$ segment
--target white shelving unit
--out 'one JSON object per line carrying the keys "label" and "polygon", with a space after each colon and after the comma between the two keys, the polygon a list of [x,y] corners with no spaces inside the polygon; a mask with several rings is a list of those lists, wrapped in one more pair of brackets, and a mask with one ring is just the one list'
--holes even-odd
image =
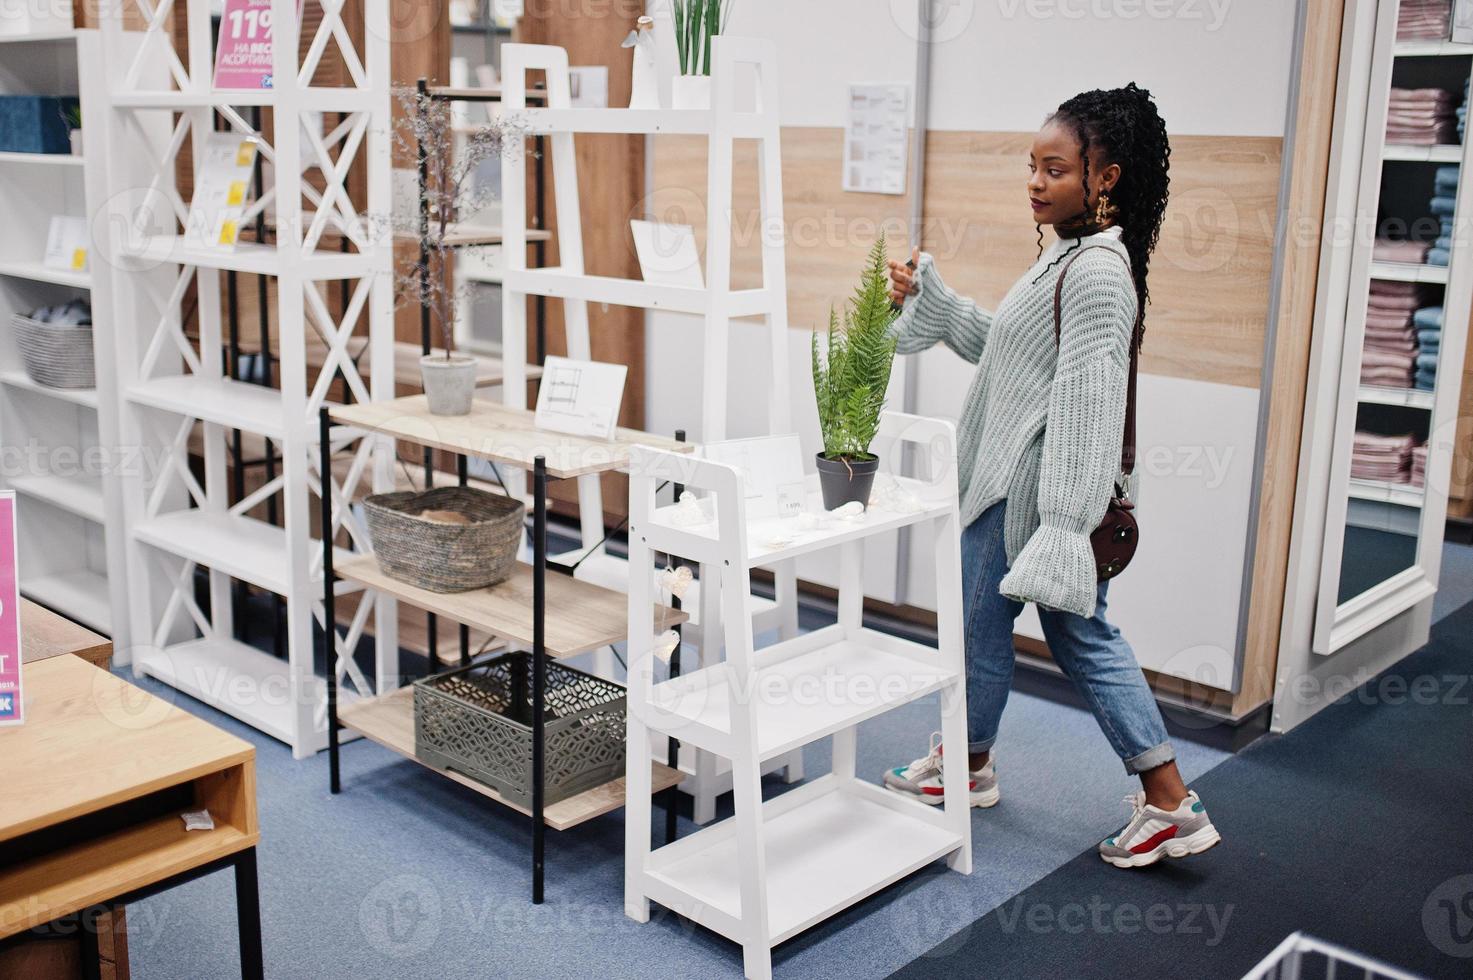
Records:
{"label": "white shelving unit", "polygon": [[[503,283],[503,358],[507,365],[506,404],[525,408],[524,378],[527,296],[563,299],[569,356],[584,359],[591,357],[587,308],[590,302],[687,313],[703,317],[702,371],[701,442],[727,439],[730,319],[762,318],[772,341],[769,434],[792,432],[788,371],[787,300],[784,241],[782,235],[763,235],[761,288],[731,289],[733,151],[736,138],[757,141],[761,228],[783,228],[780,124],[776,48],[769,40],[717,36],[713,41],[712,108],[708,110],[633,110],[626,108],[572,108],[567,53],[558,46],[503,44],[502,111],[519,119],[529,136],[545,135],[550,148],[560,266],[527,269],[526,161],[520,153],[505,160],[502,167]],[[704,288],[681,287],[592,275],[585,273],[574,141],[577,134],[680,134],[705,136],[709,144]],[[560,559],[582,559],[577,576],[608,588],[628,589],[629,571],[626,562],[604,549],[603,507],[598,477],[578,481],[583,548]],[[716,797],[732,789],[731,771],[723,762],[695,748],[682,747],[681,768],[688,774],[680,788],[692,796],[694,821],[705,824],[714,818]],[[797,636],[796,566],[790,561],[773,561],[776,599],[754,598],[749,608],[757,632],[777,631],[784,639]],[[703,567],[686,603],[691,615],[683,636],[695,650],[697,665],[707,666],[717,655],[704,640],[707,630],[720,634],[720,605],[703,597],[698,583],[713,578],[715,570]],[[546,72],[546,106],[528,107],[527,72]],[[802,778],[802,754],[795,752],[768,765],[792,782]],[[747,70],[756,81],[753,92],[739,93],[737,80]],[[613,669],[610,656],[594,666],[606,675]]]}
{"label": "white shelving unit", "polygon": [[[0,441],[9,451],[2,482],[18,496],[21,592],[96,631],[116,637],[126,633],[127,595],[118,472],[124,461],[118,451],[115,380],[112,371],[115,324],[107,264],[89,247],[87,270],[48,268],[43,261],[52,216],[91,217],[106,199],[108,158],[100,140],[84,139],[85,155],[0,152],[0,209],[7,226],[0,242]],[[7,94],[68,95],[80,99],[84,133],[99,134],[106,114],[106,89],[100,66],[101,38],[96,30],[48,30],[44,33],[0,35],[0,90]],[[37,383],[25,372],[10,323],[10,315],[80,297],[87,298],[92,306],[97,388],[57,389]]]}
{"label": "white shelving unit", "polygon": [[[143,182],[112,181],[109,248],[117,285],[117,367],[122,441],[156,455],[156,468],[122,483],[133,620],[129,641],[136,671],[161,679],[287,743],[299,759],[326,747],[324,683],[313,668],[314,620],[321,622],[321,549],[310,523],[321,487],[350,500],[361,482],[381,489],[391,483],[389,447],[369,439],[343,479],[316,471],[318,412],[334,382],[356,402],[393,397],[392,244],[390,225],[390,28],[387,4],[369,3],[361,40],[344,25],[338,5],[324,4],[314,35],[304,38],[295,0],[273,0],[273,88],[244,91],[214,89],[210,0],[187,0],[187,50],[176,50],[170,28],[161,17],[128,48],[116,17],[105,21],[109,109],[103,151],[109,158],[146,160],[152,169]],[[247,202],[242,228],[261,212],[276,235],[224,249],[190,244],[182,236],[189,205],[176,179],[181,150],[188,145],[198,161],[207,135],[218,129],[256,141],[265,179],[260,199]],[[229,379],[222,356],[222,274],[226,270],[274,279],[271,318],[280,344],[276,388]],[[243,643],[232,614],[232,583],[239,580],[285,599],[286,657],[280,658]],[[277,442],[283,458],[281,473],[244,499],[230,503],[225,440],[232,429]],[[397,673],[397,650],[381,638],[394,633],[392,603],[362,603],[381,625],[376,674],[371,683],[346,655],[350,642],[340,641],[330,667],[353,688],[347,696],[370,695]],[[366,204],[360,211],[348,194],[346,174],[357,163],[366,172]],[[285,522],[277,527],[244,515],[277,494]],[[351,509],[343,507],[335,524],[356,546],[367,539]],[[339,55],[345,82],[325,84],[319,68],[328,49]],[[189,441],[202,428],[204,479],[198,481],[189,469]],[[270,127],[258,133],[247,120],[246,105],[270,108]],[[196,569],[207,569],[209,604],[196,601]],[[370,367],[364,377],[348,353],[368,346]],[[147,79],[147,65],[163,66],[159,78]],[[312,362],[309,345],[327,349]]]}
{"label": "white shelving unit", "polygon": [[[631,457],[630,568],[650,569],[658,552],[699,562],[714,571],[706,591],[722,605],[726,660],[673,679],[656,680],[653,628],[632,614],[653,602],[651,574],[631,575],[625,914],[645,923],[652,900],[743,945],[746,977],[771,978],[771,948],[941,857],[962,874],[972,870],[965,752],[945,756],[945,808],[934,808],[890,793],[856,773],[857,724],[938,691],[941,695],[941,728],[946,745],[965,745],[965,683],[954,427],[948,422],[887,412],[880,435],[910,444],[929,466],[930,480],[900,480],[919,502],[911,513],[872,507],[855,521],[828,517],[825,524],[804,529],[796,519],[747,520],[742,473],[723,464],[637,447]],[[930,534],[935,556],[938,650],[865,628],[862,623],[863,539],[904,527]],[[673,736],[733,762],[735,816],[658,849],[650,849],[648,789],[650,733]],[[842,550],[837,624],[757,650],[751,622],[750,569],[830,548]],[[760,782],[764,762],[826,737],[832,738],[833,772],[763,803]],[[715,497],[714,520],[697,527],[682,523],[673,507],[655,508],[655,489],[666,480]],[[816,476],[810,476],[808,511],[821,512]]]}

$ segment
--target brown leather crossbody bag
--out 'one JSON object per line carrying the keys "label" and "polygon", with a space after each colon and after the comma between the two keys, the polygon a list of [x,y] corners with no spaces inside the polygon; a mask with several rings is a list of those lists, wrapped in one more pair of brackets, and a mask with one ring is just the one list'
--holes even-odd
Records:
{"label": "brown leather crossbody bag", "polygon": [[[1090,540],[1096,563],[1098,580],[1103,581],[1114,578],[1125,569],[1135,554],[1138,542],[1138,527],[1126,486],[1135,463],[1135,434],[1136,382],[1138,353],[1134,323],[1130,343],[1127,394],[1121,456],[1121,479],[1114,484],[1114,492],[1101,522],[1091,534]],[[1116,250],[1107,246],[1093,245],[1079,250],[1069,257],[1060,270],[1054,293],[1054,319],[1056,347],[1061,340],[1061,296],[1064,277],[1069,267],[1083,252],[1096,248],[1103,248],[1125,261]]]}

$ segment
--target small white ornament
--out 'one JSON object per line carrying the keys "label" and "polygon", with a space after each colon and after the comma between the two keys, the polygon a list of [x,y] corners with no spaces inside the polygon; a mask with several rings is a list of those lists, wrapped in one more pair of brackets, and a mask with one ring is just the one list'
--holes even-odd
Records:
{"label": "small white ornament", "polygon": [[848,521],[855,521],[862,518],[865,510],[864,505],[858,501],[850,501],[829,512],[833,518]]}
{"label": "small white ornament", "polygon": [[670,518],[673,525],[680,527],[688,527],[708,523],[710,519],[707,515],[700,498],[688,495],[683,497],[672,509]]}
{"label": "small white ornament", "polygon": [[681,566],[677,568],[667,568],[660,573],[659,584],[661,588],[676,598],[683,598],[693,581],[693,574],[689,566]]}
{"label": "small white ornament", "polygon": [[654,655],[664,663],[670,663],[673,653],[680,643],[679,633],[672,629],[664,632],[655,638],[653,649]]}

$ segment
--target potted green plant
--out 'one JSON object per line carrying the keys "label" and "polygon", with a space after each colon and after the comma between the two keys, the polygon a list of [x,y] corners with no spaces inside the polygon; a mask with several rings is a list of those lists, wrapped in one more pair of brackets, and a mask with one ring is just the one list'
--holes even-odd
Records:
{"label": "potted green plant", "polygon": [[83,155],[82,117],[79,103],[70,103],[65,107],[63,115],[67,125],[69,133],[70,152],[74,157]]}
{"label": "potted green plant", "polygon": [[816,457],[825,509],[831,510],[853,500],[867,505],[879,458],[869,450],[877,431],[894,361],[896,339],[890,328],[898,314],[892,307],[889,291],[885,241],[882,235],[871,249],[860,281],[840,323],[838,313],[831,308],[826,350],[821,351],[818,333],[812,335],[812,374],[824,449]]}
{"label": "potted green plant", "polygon": [[671,0],[680,73],[672,82],[672,104],[674,109],[710,109],[711,103],[712,38],[723,32],[729,16],[731,0]]}

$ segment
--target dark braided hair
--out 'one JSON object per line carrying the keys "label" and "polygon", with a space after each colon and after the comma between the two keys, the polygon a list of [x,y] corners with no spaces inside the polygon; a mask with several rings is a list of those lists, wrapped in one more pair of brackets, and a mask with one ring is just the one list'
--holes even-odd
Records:
{"label": "dark braided hair", "polygon": [[1090,200],[1089,161],[1091,149],[1099,149],[1102,161],[1120,165],[1121,175],[1109,193],[1110,203],[1118,209],[1117,221],[1122,227],[1121,241],[1129,255],[1138,301],[1135,344],[1143,339],[1145,311],[1149,300],[1147,277],[1150,257],[1157,244],[1168,197],[1170,148],[1166,127],[1149,92],[1132,82],[1119,89],[1086,91],[1062,103],[1049,119],[1072,127],[1080,142],[1083,165],[1084,196],[1081,220],[1092,232],[1097,201]]}

